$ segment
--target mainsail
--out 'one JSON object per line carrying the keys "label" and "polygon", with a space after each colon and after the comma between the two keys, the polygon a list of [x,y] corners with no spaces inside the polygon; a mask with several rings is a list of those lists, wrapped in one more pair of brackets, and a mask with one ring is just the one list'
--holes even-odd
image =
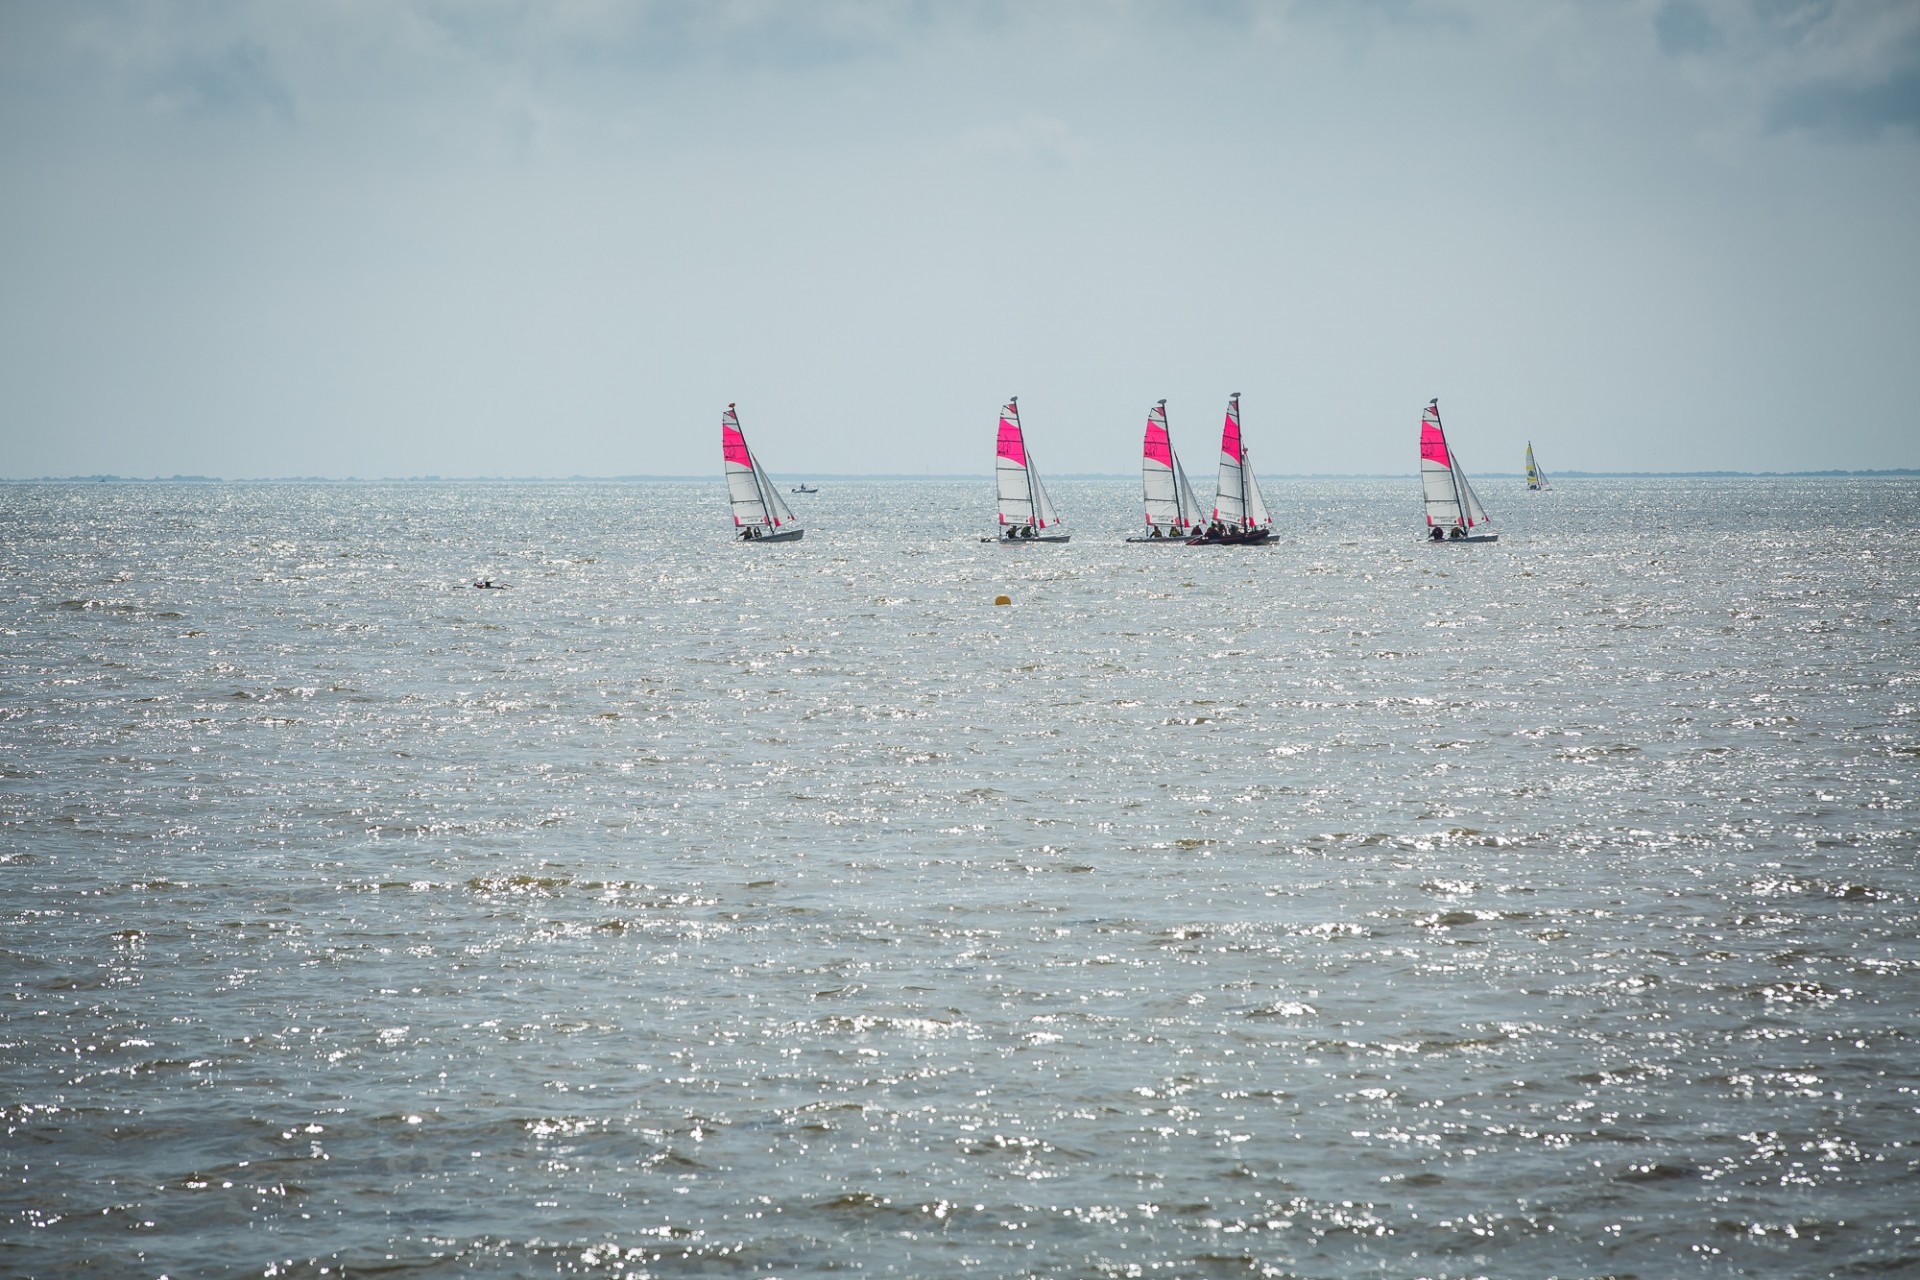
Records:
{"label": "mainsail", "polygon": [[1248,531],[1270,527],[1271,520],[1240,433],[1239,392],[1230,397],[1223,429],[1214,518],[1232,530]]}
{"label": "mainsail", "polygon": [[1421,435],[1421,472],[1428,525],[1436,527],[1471,529],[1487,522],[1487,516],[1455,455],[1449,450],[1435,398],[1423,412]]}
{"label": "mainsail", "polygon": [[1201,518],[1201,510],[1177,455],[1172,448],[1165,412],[1165,400],[1160,400],[1148,413],[1143,452],[1143,481],[1147,525],[1165,536],[1184,535],[1192,531]]}
{"label": "mainsail", "polygon": [[1532,490],[1541,490],[1550,487],[1546,478],[1537,466],[1531,445],[1529,440],[1526,451],[1526,478],[1528,488]]}
{"label": "mainsail", "polygon": [[797,531],[795,519],[775,487],[770,484],[744,439],[735,405],[729,404],[722,417],[723,459],[735,526],[744,529],[759,529],[769,533]]}
{"label": "mainsail", "polygon": [[1017,407],[1017,397],[1011,397],[1001,412],[998,433],[996,470],[999,521],[1002,526],[1025,526],[1038,530],[1050,528],[1059,522],[1026,447]]}

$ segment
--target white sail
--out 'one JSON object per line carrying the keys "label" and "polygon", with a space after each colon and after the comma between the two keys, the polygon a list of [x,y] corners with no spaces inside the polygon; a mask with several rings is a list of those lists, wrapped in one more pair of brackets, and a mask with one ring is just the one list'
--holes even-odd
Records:
{"label": "white sail", "polygon": [[1466,522],[1469,527],[1475,527],[1487,523],[1488,517],[1456,456],[1454,463],[1454,476],[1459,490],[1460,504],[1466,516]]}
{"label": "white sail", "polygon": [[1201,524],[1205,518],[1205,512],[1193,490],[1177,454],[1174,457],[1175,488],[1179,503],[1179,518],[1183,527],[1191,529]]}
{"label": "white sail", "polygon": [[1248,526],[1253,527],[1262,527],[1271,525],[1271,517],[1258,484],[1250,459],[1250,451],[1242,447],[1242,474],[1245,496],[1244,503]]}
{"label": "white sail", "polygon": [[754,471],[760,483],[775,526],[783,529],[797,526],[797,522],[792,512],[777,489],[767,478],[755,458]]}
{"label": "white sail", "polygon": [[1045,529],[1051,528],[1059,523],[1059,518],[1048,496],[1037,470],[1032,467],[1030,462],[1028,470],[1036,528]]}

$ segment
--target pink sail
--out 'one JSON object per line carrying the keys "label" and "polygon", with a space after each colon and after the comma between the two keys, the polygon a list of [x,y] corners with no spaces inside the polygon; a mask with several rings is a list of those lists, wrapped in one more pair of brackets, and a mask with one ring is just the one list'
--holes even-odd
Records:
{"label": "pink sail", "polygon": [[750,468],[752,464],[745,440],[737,426],[723,423],[723,458],[725,462]]}
{"label": "pink sail", "polygon": [[1144,455],[1145,459],[1171,469],[1173,462],[1172,449],[1168,431],[1163,418],[1156,413],[1150,413],[1144,440]]}
{"label": "pink sail", "polygon": [[1243,457],[1238,411],[1237,396],[1230,404],[1224,423],[1221,448],[1223,455],[1238,464]]}
{"label": "pink sail", "polygon": [[1027,460],[1022,431],[1018,424],[1016,408],[1011,404],[1003,408],[999,423],[997,456],[1023,467],[1027,465]]}

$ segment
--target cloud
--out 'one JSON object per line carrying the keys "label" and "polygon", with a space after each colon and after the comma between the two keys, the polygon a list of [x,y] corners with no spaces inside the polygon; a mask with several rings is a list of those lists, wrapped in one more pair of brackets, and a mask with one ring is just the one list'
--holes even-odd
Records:
{"label": "cloud", "polygon": [[151,83],[150,102],[167,109],[221,116],[268,118],[291,124],[295,115],[293,95],[275,70],[272,57],[265,45],[240,39],[215,52],[185,54]]}
{"label": "cloud", "polygon": [[1754,137],[1795,133],[1826,142],[1920,141],[1920,5],[1901,0],[1666,0],[1651,15],[1652,31],[1660,53],[1683,64],[1683,75],[1699,97],[1702,119]]}
{"label": "cloud", "polygon": [[1851,76],[1825,78],[1786,89],[1775,96],[1768,115],[1768,125],[1776,132],[1805,131],[1814,135],[1853,141],[1873,141],[1890,132],[1903,131],[1911,140],[1920,141],[1920,40],[1909,44],[1903,63],[1871,78]]}
{"label": "cloud", "polygon": [[1720,36],[1710,16],[1702,6],[1689,0],[1670,0],[1655,15],[1653,22],[1659,46],[1663,53],[1674,57],[1704,54],[1720,46]]}

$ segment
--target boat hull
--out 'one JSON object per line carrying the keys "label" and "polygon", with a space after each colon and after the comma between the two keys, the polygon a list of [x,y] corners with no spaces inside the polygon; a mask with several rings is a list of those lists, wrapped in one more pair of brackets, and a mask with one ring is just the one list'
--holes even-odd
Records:
{"label": "boat hull", "polygon": [[1012,546],[1023,546],[1048,543],[1063,544],[1070,540],[1071,534],[1042,534],[1031,538],[983,537],[980,541]]}
{"label": "boat hull", "polygon": [[1267,545],[1273,542],[1273,536],[1270,530],[1263,529],[1254,532],[1229,534],[1221,536],[1205,536],[1188,539],[1185,545]]}
{"label": "boat hull", "polygon": [[764,534],[756,538],[740,538],[735,540],[751,544],[782,542],[792,542],[800,540],[804,534],[804,528],[798,528],[768,534]]}
{"label": "boat hull", "polygon": [[1497,542],[1501,536],[1497,533],[1474,534],[1458,538],[1448,538],[1439,540],[1425,539],[1428,545],[1454,545]]}

